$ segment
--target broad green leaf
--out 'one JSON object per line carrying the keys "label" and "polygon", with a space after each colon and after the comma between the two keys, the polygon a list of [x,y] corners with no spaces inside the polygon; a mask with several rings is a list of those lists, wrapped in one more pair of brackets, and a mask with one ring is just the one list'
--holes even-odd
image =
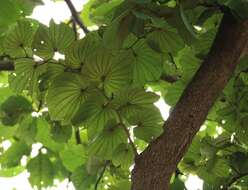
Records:
{"label": "broad green leaf", "polygon": [[91,34],[87,34],[83,39],[73,42],[69,48],[65,51],[66,60],[69,67],[78,68],[79,68],[86,63],[86,59],[91,55],[99,45],[100,40],[101,40],[98,34],[96,33],[89,33]]}
{"label": "broad green leaf", "polygon": [[158,80],[160,77],[162,73],[162,57],[156,52],[151,49],[148,45],[145,40],[140,40],[133,48],[134,63],[133,64],[133,81],[134,85],[142,85],[148,82]]}
{"label": "broad green leaf", "polygon": [[35,35],[33,43],[33,47],[35,54],[45,59],[49,59],[53,57],[55,52],[57,52],[64,53],[65,51],[71,44],[74,40],[74,35],[73,31],[70,27],[63,23],[59,24],[55,24],[54,21],[51,21],[49,27],[47,27],[44,25],[40,24],[40,25]]}
{"label": "broad green leaf", "polygon": [[18,175],[24,171],[26,169],[22,166],[15,166],[17,167],[5,168],[1,168],[0,173],[0,177],[6,177],[4,178],[9,177],[13,177]]}
{"label": "broad green leaf", "polygon": [[102,88],[107,95],[111,96],[111,94],[126,86],[130,84],[131,80],[131,74],[132,70],[131,69],[132,57],[130,57],[130,52],[128,51],[122,51],[118,53],[114,54],[114,52],[110,52],[109,50],[105,50],[102,48],[100,48],[94,52],[92,56],[89,58],[88,62],[84,65],[82,73],[86,78],[87,79],[100,88]]}
{"label": "broad green leaf", "polygon": [[3,46],[4,48],[4,52],[9,55],[15,57],[25,57],[30,51],[31,46],[33,38],[36,28],[36,26],[32,23],[28,21],[22,20],[23,21],[19,21],[8,33],[5,39],[4,40]]}
{"label": "broad green leaf", "polygon": [[120,144],[115,150],[113,153],[112,160],[113,164],[116,166],[120,166],[124,168],[129,168],[132,164],[134,160],[134,153],[132,147],[128,144]]}
{"label": "broad green leaf", "polygon": [[139,111],[135,114],[130,116],[130,118],[128,119],[131,125],[136,125],[136,126],[133,131],[136,137],[146,141],[149,142],[159,136],[162,132],[162,127],[164,122],[161,115],[159,110],[154,105],[153,107]]}
{"label": "broad green leaf", "polygon": [[70,171],[72,172],[77,168],[83,164],[85,163],[86,159],[85,151],[82,145],[71,145],[69,146],[68,146],[63,150],[59,154],[64,166]]}
{"label": "broad green leaf", "polygon": [[83,190],[90,189],[91,186],[95,184],[96,180],[97,180],[95,175],[91,175],[89,174],[84,166],[77,168],[72,174],[71,179],[73,183],[74,187],[75,185],[76,190]]}
{"label": "broad green leaf", "polygon": [[118,145],[127,141],[126,135],[122,127],[114,122],[112,121],[105,126],[105,127],[102,133],[98,134],[100,135],[94,139],[91,143],[88,149],[89,155],[93,155],[98,156],[101,158],[107,159],[111,159],[114,151],[117,147]]}
{"label": "broad green leaf", "polygon": [[51,135],[53,139],[57,142],[66,142],[71,138],[72,134],[72,127],[70,126],[65,125],[67,126],[65,126],[60,124],[56,122],[51,127]]}
{"label": "broad green leaf", "polygon": [[43,188],[41,187],[47,187],[53,184],[53,182],[54,172],[52,163],[47,155],[40,153],[35,157],[30,160],[27,165],[27,169],[30,174],[29,179],[29,181],[33,187],[35,186],[40,190]]}
{"label": "broad green leaf", "polygon": [[21,141],[20,142],[16,141],[18,142],[14,142],[1,156],[0,161],[2,167],[6,167],[9,168],[18,166],[20,163],[21,158],[25,155],[28,155],[30,153],[31,149],[26,143]]}
{"label": "broad green leaf", "polygon": [[157,101],[159,97],[154,93],[150,92],[146,92],[144,89],[140,88],[131,88],[127,89],[127,88],[122,90],[117,93],[116,94],[112,103],[113,106],[120,111],[121,115],[125,116],[129,116],[135,114],[136,112],[148,107],[150,107],[153,103]]}
{"label": "broad green leaf", "polygon": [[55,152],[58,152],[62,150],[64,146],[64,144],[62,143],[58,143],[52,139],[50,131],[51,130],[51,126],[49,125],[47,121],[41,118],[40,117],[37,121],[37,129],[36,140],[41,143],[46,147],[51,150]]}
{"label": "broad green leaf", "polygon": [[184,44],[178,33],[174,32],[176,31],[164,30],[158,30],[149,34],[147,37],[148,44],[152,47],[154,47],[154,46],[159,48],[160,52],[166,53],[170,53],[175,54],[184,47]]}
{"label": "broad green leaf", "polygon": [[109,120],[117,118],[117,116],[116,112],[113,108],[109,102],[109,100],[105,98],[102,94],[99,93],[99,94],[88,99],[79,109],[72,121],[73,124],[76,125],[83,124],[87,126],[87,130],[89,138],[92,138],[102,130]]}
{"label": "broad green leaf", "polygon": [[47,67],[47,65],[39,62],[35,62],[33,59],[29,58],[21,58],[16,61],[15,66],[15,72],[10,74],[9,77],[10,88],[14,90],[13,91],[17,93],[21,93],[24,90],[28,89],[30,94],[34,99],[38,96],[39,92],[39,85],[38,81],[41,75],[46,71]]}
{"label": "broad green leaf", "polygon": [[29,113],[31,113],[33,109],[31,103],[25,98],[21,96],[11,96],[1,104],[0,109],[0,116],[1,122],[5,125],[12,126],[23,119],[23,117]]}
{"label": "broad green leaf", "polygon": [[31,145],[31,144],[35,142],[35,139],[37,131],[37,118],[35,118],[30,115],[29,115],[21,122],[19,124],[15,133],[15,136],[20,139],[26,142],[26,143]]}
{"label": "broad green leaf", "polygon": [[50,115],[51,115],[52,119],[57,120],[62,120],[69,121],[75,114],[79,108],[80,106],[93,91],[88,85],[86,81],[78,74],[70,73],[63,73],[55,78],[48,91],[47,100],[48,107]]}
{"label": "broad green leaf", "polygon": [[8,26],[6,25],[13,23],[19,18],[20,14],[20,13],[17,6],[10,0],[5,0],[0,2],[0,25],[4,26]]}

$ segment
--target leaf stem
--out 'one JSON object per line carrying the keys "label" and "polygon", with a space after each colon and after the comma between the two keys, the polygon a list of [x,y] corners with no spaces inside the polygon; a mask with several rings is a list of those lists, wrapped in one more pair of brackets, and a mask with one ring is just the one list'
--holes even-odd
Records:
{"label": "leaf stem", "polygon": [[89,32],[89,31],[85,25],[84,25],[79,16],[74,6],[71,1],[72,0],[65,0],[66,3],[71,12],[72,17],[75,22],[76,23],[80,26],[79,27],[83,30],[85,34]]}
{"label": "leaf stem", "polygon": [[132,140],[131,136],[128,129],[127,128],[124,124],[120,114],[117,110],[118,119],[119,117],[120,126],[122,127],[126,134],[128,138],[129,142],[129,143],[131,146],[136,157],[137,155],[138,157],[138,152],[136,147],[133,141]]}
{"label": "leaf stem", "polygon": [[94,189],[97,190],[98,188],[98,186],[104,174],[109,163],[109,161],[106,161],[102,171],[101,172],[99,177],[96,182],[95,187]]}

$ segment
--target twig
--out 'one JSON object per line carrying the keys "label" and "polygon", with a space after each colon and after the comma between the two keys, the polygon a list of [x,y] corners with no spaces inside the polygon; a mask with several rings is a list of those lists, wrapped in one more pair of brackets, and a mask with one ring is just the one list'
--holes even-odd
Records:
{"label": "twig", "polygon": [[75,22],[72,18],[72,25],[75,37],[75,40],[79,39],[78,38],[77,27]]}
{"label": "twig", "polygon": [[99,177],[96,182],[95,187],[94,189],[97,190],[98,188],[98,186],[102,178],[109,163],[109,161],[106,161],[106,162],[104,166],[102,171],[101,172]]}
{"label": "twig", "polygon": [[14,65],[12,61],[0,61],[0,71],[13,71],[14,69]]}
{"label": "twig", "polygon": [[81,137],[80,136],[80,132],[78,127],[75,127],[75,133],[76,143],[78,144],[82,144]]}
{"label": "twig", "polygon": [[136,157],[137,155],[138,157],[138,153],[136,147],[131,138],[129,131],[124,124],[122,120],[121,116],[117,110],[118,117],[120,122],[120,126],[122,127],[126,134],[128,138],[129,142],[129,143],[131,146]]}
{"label": "twig", "polygon": [[232,178],[230,182],[222,189],[224,190],[228,190],[229,188],[230,187],[239,180],[243,177],[247,176],[248,175],[247,171],[246,173],[241,173],[238,175]]}
{"label": "twig", "polygon": [[162,75],[160,79],[161,80],[163,80],[170,83],[174,83],[178,81],[180,78],[180,76],[166,75],[167,74],[163,75]]}
{"label": "twig", "polygon": [[84,32],[84,33],[88,33],[89,31],[85,25],[83,23],[79,17],[77,12],[74,6],[71,1],[72,0],[65,0],[66,3],[71,12],[73,19],[79,26]]}

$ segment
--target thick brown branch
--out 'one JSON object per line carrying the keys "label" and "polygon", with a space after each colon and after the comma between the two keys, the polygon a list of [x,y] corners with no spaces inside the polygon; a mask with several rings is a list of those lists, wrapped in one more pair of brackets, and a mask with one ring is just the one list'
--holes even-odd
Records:
{"label": "thick brown branch", "polygon": [[227,83],[232,75],[238,62],[240,56],[248,40],[248,21],[242,22],[238,22],[231,14],[226,13],[223,18],[217,35],[209,54],[187,87],[165,124],[164,129],[164,133],[149,145],[144,152],[139,155],[135,161],[135,166],[132,172],[132,190],[168,190],[171,176],[176,169],[177,165],[184,155],[194,136],[198,131],[205,120],[209,111]]}
{"label": "thick brown branch", "polygon": [[89,31],[85,25],[84,25],[77,12],[74,6],[71,1],[72,0],[65,0],[65,1],[71,12],[73,20],[75,21],[84,32],[84,33],[88,33]]}
{"label": "thick brown branch", "polygon": [[14,65],[12,61],[0,61],[0,71],[13,71],[14,69]]}

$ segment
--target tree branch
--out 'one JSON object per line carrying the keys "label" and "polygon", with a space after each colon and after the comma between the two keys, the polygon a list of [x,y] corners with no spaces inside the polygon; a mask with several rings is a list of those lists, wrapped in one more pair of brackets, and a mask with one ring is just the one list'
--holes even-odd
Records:
{"label": "tree branch", "polygon": [[78,127],[75,127],[75,135],[76,143],[78,144],[82,144],[81,137],[80,136],[80,132]]}
{"label": "tree branch", "polygon": [[75,21],[84,32],[85,34],[89,32],[89,31],[85,25],[84,25],[79,16],[74,6],[71,1],[72,0],[65,0],[66,3],[71,12],[73,20]]}
{"label": "tree branch", "polygon": [[122,127],[126,134],[128,138],[129,142],[129,143],[131,146],[136,157],[137,155],[138,157],[138,152],[135,145],[132,140],[131,137],[131,136],[128,129],[126,127],[123,122],[120,114],[118,113],[120,112],[117,112],[121,127]]}
{"label": "tree branch", "polygon": [[109,161],[106,161],[106,162],[104,166],[102,171],[101,172],[99,177],[96,182],[95,187],[94,189],[97,190],[98,188],[98,186],[102,178],[109,163]]}
{"label": "tree branch", "polygon": [[231,77],[239,61],[240,56],[248,40],[248,21],[238,22],[231,13],[225,13],[219,28],[217,35],[210,52],[193,78],[186,88],[171,114],[165,124],[163,134],[150,144],[135,160],[135,166],[132,172],[132,190],[168,190],[170,178],[175,171],[178,164],[186,152],[194,137],[207,117],[209,111]]}
{"label": "tree branch", "polygon": [[2,61],[4,60],[0,61],[0,71],[13,71],[14,69],[14,65],[12,61],[4,61],[6,60]]}

